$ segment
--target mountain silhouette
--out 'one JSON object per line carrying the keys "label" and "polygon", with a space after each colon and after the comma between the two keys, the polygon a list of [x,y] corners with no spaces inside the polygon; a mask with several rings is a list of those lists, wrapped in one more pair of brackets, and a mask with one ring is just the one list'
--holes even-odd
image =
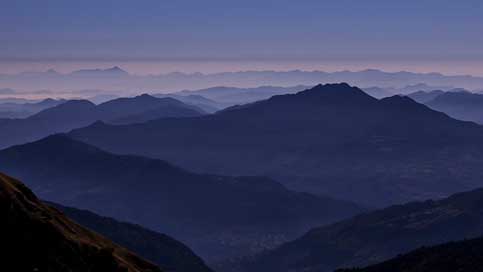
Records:
{"label": "mountain silhouette", "polygon": [[114,76],[118,77],[129,76],[128,72],[124,71],[124,70],[117,66],[115,66],[110,68],[104,69],[85,69],[74,71],[69,75],[76,76],[89,76],[97,77]]}
{"label": "mountain silhouette", "polygon": [[116,243],[126,248],[157,265],[163,270],[168,271],[191,272],[208,272],[212,271],[206,264],[187,247],[181,243],[170,237],[144,228],[138,225],[128,223],[120,222],[112,218],[100,216],[89,211],[76,209],[71,207],[66,207],[59,204],[47,202],[47,204],[61,211],[68,217],[81,225],[90,229],[106,237]]}
{"label": "mountain silhouette", "polygon": [[444,196],[482,186],[483,170],[480,166],[483,161],[483,128],[478,125],[453,119],[443,113],[435,111],[406,97],[394,96],[379,100],[368,95],[358,88],[343,84],[325,84],[294,94],[274,96],[269,99],[240,106],[234,106],[211,115],[194,118],[159,120],[137,125],[117,126],[100,124],[72,131],[69,136],[118,154],[135,154],[167,160],[189,170],[227,175],[261,175],[276,179],[291,189],[327,195],[363,203],[370,206],[379,206]]}
{"label": "mountain silhouette", "polygon": [[107,239],[75,223],[66,217],[59,211],[44,204],[23,184],[3,174],[0,174],[0,211],[2,218],[0,230],[4,235],[1,245],[2,259],[2,266],[8,270],[19,271],[126,271],[134,272],[161,271],[157,267]]}
{"label": "mountain silhouette", "polygon": [[395,94],[393,89],[376,87],[369,87],[367,88],[363,88],[363,91],[368,94],[374,97],[379,99],[382,98],[392,96]]}
{"label": "mountain silhouette", "polygon": [[426,105],[435,110],[443,112],[454,118],[462,120],[475,122],[483,125],[483,94],[472,93],[463,91],[457,92],[446,92],[441,94],[429,101],[425,102]]}
{"label": "mountain silhouette", "polygon": [[222,108],[230,106],[238,105],[255,102],[256,101],[267,99],[273,96],[301,91],[307,88],[307,86],[298,85],[300,86],[287,87],[267,86],[263,86],[252,88],[242,88],[221,86],[195,90],[185,90],[172,94],[179,96],[187,96],[198,95],[209,99],[215,101],[220,104]]}
{"label": "mountain silhouette", "polygon": [[416,101],[424,104],[434,99],[438,96],[446,92],[442,91],[443,90],[433,90],[431,91],[419,91],[408,94],[407,96]]}
{"label": "mountain silhouette", "polygon": [[389,271],[394,272],[451,272],[455,271],[464,272],[469,272],[480,271],[483,266],[483,258],[481,254],[483,247],[483,238],[474,239],[448,243],[431,247],[423,247],[406,254],[394,258],[385,262],[360,269],[340,269],[335,272],[385,272]]}
{"label": "mountain silhouette", "polygon": [[413,202],[363,214],[334,224],[313,229],[303,236],[293,241],[284,244],[276,249],[262,254],[246,263],[245,271],[331,271],[339,267],[351,267],[364,266],[383,261],[422,246],[428,246],[456,240],[479,237],[483,234],[483,188],[477,190],[456,194],[442,200],[430,200],[422,202]]}
{"label": "mountain silhouette", "polygon": [[251,254],[276,245],[300,235],[311,227],[348,217],[364,210],[358,206],[349,202],[287,190],[284,186],[268,178],[262,177],[233,177],[203,174],[197,174],[183,170],[163,161],[134,156],[124,156],[111,154],[61,135],[55,135],[30,144],[17,146],[0,151],[0,169],[23,179],[43,199],[69,206],[85,209],[121,220],[136,223],[179,239],[187,244],[208,261],[213,261],[243,254]]}
{"label": "mountain silhouette", "polygon": [[420,91],[427,92],[431,92],[434,90],[449,90],[453,88],[452,86],[435,86],[429,85],[425,83],[418,83],[416,84],[408,85],[402,88],[399,88],[398,91],[399,93],[404,95],[414,93],[416,93]]}
{"label": "mountain silhouette", "polygon": [[197,107],[208,113],[213,113],[226,107],[227,106],[222,103],[220,103],[197,94],[182,95],[174,93],[170,93],[166,94],[153,94],[153,96],[161,98],[168,97],[170,97],[180,101],[189,105],[192,105]]}
{"label": "mountain silhouette", "polygon": [[55,100],[57,99],[52,99],[48,98],[38,102],[22,103],[0,103],[0,118],[25,118],[41,111],[48,108],[53,107],[65,102],[65,100],[61,99]]}
{"label": "mountain silhouette", "polygon": [[483,77],[478,77],[466,75],[452,76],[435,73],[388,72],[372,69],[360,71],[340,71],[334,72],[293,70],[289,71],[252,71],[224,72],[208,74],[198,73],[182,73],[178,72],[153,75],[138,75],[115,72],[111,74],[108,69],[85,69],[81,72],[64,74],[53,71],[47,72],[27,72],[0,76],[0,85],[19,90],[38,90],[38,86],[55,91],[65,90],[67,85],[69,90],[75,89],[77,90],[98,89],[110,92],[128,90],[179,90],[188,89],[193,90],[210,88],[214,86],[235,86],[249,89],[255,86],[294,86],[298,85],[313,86],[319,83],[340,82],[346,82],[350,84],[365,87],[377,86],[383,88],[393,88],[400,89],[401,93],[405,94],[420,90],[449,89],[454,85],[468,89],[477,89],[483,87]]}
{"label": "mountain silhouette", "polygon": [[97,106],[98,118],[97,120],[106,121],[111,123],[122,124],[144,122],[160,118],[173,117],[187,117],[198,116],[204,113],[202,110],[194,106],[188,105],[182,102],[172,98],[158,98],[145,94],[131,98],[119,98],[101,104]]}
{"label": "mountain silhouette", "polygon": [[4,148],[16,144],[20,144],[37,140],[51,134],[70,131],[70,130],[88,125],[98,120],[118,124],[138,123],[160,118],[175,117],[189,117],[202,115],[204,112],[195,106],[187,105],[181,102],[171,98],[156,98],[145,94],[131,98],[119,98],[97,105],[87,100],[70,100],[56,106],[41,111],[36,114],[24,119],[0,119],[0,130],[7,132],[2,139],[0,144],[0,148]]}

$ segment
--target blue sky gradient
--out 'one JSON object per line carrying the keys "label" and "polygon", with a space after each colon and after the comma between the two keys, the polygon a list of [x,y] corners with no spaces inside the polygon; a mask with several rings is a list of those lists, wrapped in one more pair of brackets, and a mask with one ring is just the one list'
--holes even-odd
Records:
{"label": "blue sky gradient", "polygon": [[321,1],[251,0],[239,1],[181,0],[171,1],[157,0],[129,1],[125,0],[109,1],[22,0],[10,1],[2,0],[0,6],[0,60],[32,59],[41,60],[269,60],[358,60],[391,61],[406,60],[483,61],[483,1],[450,1],[446,0],[392,1],[371,0],[363,1]]}

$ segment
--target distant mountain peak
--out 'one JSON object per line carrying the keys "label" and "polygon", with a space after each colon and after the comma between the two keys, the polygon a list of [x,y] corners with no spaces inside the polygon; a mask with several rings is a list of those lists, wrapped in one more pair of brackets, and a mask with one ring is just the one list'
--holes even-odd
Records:
{"label": "distant mountain peak", "polygon": [[381,99],[382,102],[393,104],[409,104],[418,103],[409,97],[402,95],[395,95],[393,96],[392,96]]}
{"label": "distant mountain peak", "polygon": [[[336,107],[340,106],[349,107],[357,107],[361,106],[365,107],[369,107],[377,105],[378,100],[356,87],[353,87],[346,83],[336,83],[332,84],[319,84],[311,88],[292,94],[275,95],[268,99],[246,104],[233,106],[218,112],[218,114],[230,112],[231,113],[243,111],[255,108],[268,110],[270,107],[285,108],[289,107],[292,109],[303,114],[308,112],[326,107]],[[272,108],[270,109],[275,112],[280,109]]]}
{"label": "distant mountain peak", "polygon": [[87,111],[96,108],[95,104],[87,100],[69,100],[65,102],[58,105],[41,111],[36,114],[28,118],[31,119],[35,119],[42,118],[48,120],[52,119],[52,120],[60,118],[68,118],[75,115],[83,114]]}
{"label": "distant mountain peak", "polygon": [[306,97],[310,99],[326,99],[349,102],[362,101],[377,101],[376,99],[367,94],[363,91],[357,87],[353,87],[346,83],[335,83],[333,84],[319,84],[310,89],[305,90],[297,93],[296,96],[302,97]]}
{"label": "distant mountain peak", "polygon": [[117,66],[113,66],[115,67],[109,68],[104,70],[104,72],[113,73],[115,73],[119,74],[128,75],[128,72],[124,70]]}
{"label": "distant mountain peak", "polygon": [[[472,121],[477,121],[475,122],[481,123],[481,118],[478,117],[481,107],[483,103],[483,94],[472,93],[465,90],[466,91],[451,91],[445,92],[436,97],[430,101],[427,102],[427,105],[436,109],[444,112],[453,113],[457,119]],[[454,111],[454,109],[465,109],[462,111]],[[461,114],[466,112],[466,114]]]}
{"label": "distant mountain peak", "polygon": [[83,69],[75,71],[70,74],[74,75],[116,75],[120,76],[124,75],[128,75],[128,72],[124,70],[117,66],[115,66],[110,68],[104,69],[98,69],[100,68],[94,69]]}
{"label": "distant mountain peak", "polygon": [[389,106],[402,109],[414,108],[412,109],[419,108],[429,110],[426,106],[417,102],[408,96],[400,95],[395,95],[393,96],[384,98],[380,100],[380,102],[388,106]]}
{"label": "distant mountain peak", "polygon": [[69,106],[95,106],[95,104],[87,100],[81,99],[78,99],[74,100],[69,100],[64,103],[58,106],[64,106],[62,107]]}
{"label": "distant mountain peak", "polygon": [[377,69],[369,68],[370,69],[366,69],[361,72],[370,73],[385,73],[382,71]]}
{"label": "distant mountain peak", "polygon": [[342,92],[345,93],[358,93],[362,92],[363,93],[359,88],[350,86],[348,83],[343,82],[341,83],[337,83],[319,84],[310,89],[301,92],[321,92],[339,94]]}
{"label": "distant mountain peak", "polygon": [[58,74],[58,72],[57,71],[53,69],[50,69],[46,71],[46,73],[53,74]]}
{"label": "distant mountain peak", "polygon": [[152,100],[158,100],[161,98],[158,98],[146,93],[144,93],[140,95],[134,97],[134,99]]}
{"label": "distant mountain peak", "polygon": [[123,71],[124,72],[124,70],[123,70],[119,67],[118,66],[114,66],[114,67],[106,69],[108,71]]}

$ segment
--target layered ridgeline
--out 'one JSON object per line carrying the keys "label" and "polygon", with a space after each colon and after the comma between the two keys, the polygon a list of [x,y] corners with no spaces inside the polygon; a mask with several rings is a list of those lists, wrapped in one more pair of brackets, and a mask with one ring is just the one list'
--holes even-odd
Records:
{"label": "layered ridgeline", "polygon": [[208,113],[213,113],[226,107],[224,104],[207,98],[203,96],[195,94],[185,94],[183,95],[175,93],[171,93],[165,94],[163,93],[153,94],[154,98],[155,97],[163,98],[168,97],[175,99],[187,104],[196,106],[197,107]]}
{"label": "layered ridgeline", "polygon": [[24,184],[0,173],[0,213],[2,220],[0,230],[3,235],[1,244],[2,262],[2,267],[11,271],[114,271],[144,272],[153,271],[161,271],[160,269],[107,239],[73,222],[57,210],[42,203],[36,197]]}
{"label": "layered ridgeline", "polygon": [[54,133],[63,132],[88,125],[98,120],[116,124],[123,124],[143,122],[159,118],[168,117],[187,117],[198,116],[204,113],[202,110],[194,106],[188,105],[171,98],[157,98],[147,95],[142,95],[131,98],[121,98],[109,101],[96,106],[92,102],[85,100],[71,100],[56,106],[44,110],[27,118],[21,119],[0,119],[0,131],[3,131],[0,148],[6,147],[16,144],[20,144],[39,139]]}
{"label": "layered ridgeline", "polygon": [[454,118],[462,120],[471,121],[481,124],[483,124],[483,94],[475,93],[465,92],[459,91],[461,92],[449,92],[443,93],[431,100],[424,103],[431,108],[445,113]]}
{"label": "layered ridgeline", "polygon": [[445,93],[445,91],[441,90],[433,90],[431,91],[418,91],[408,94],[407,95],[407,96],[416,101],[424,104],[430,101],[431,101],[440,95]]}
{"label": "layered ridgeline", "polygon": [[483,178],[483,142],[483,128],[475,124],[456,120],[416,102],[407,97],[395,96],[378,100],[368,95],[358,88],[343,84],[322,85],[294,94],[275,96],[269,99],[242,106],[233,107],[211,115],[194,118],[159,120],[141,124],[117,126],[99,123],[71,132],[70,136],[115,153],[143,155],[167,160],[188,169],[203,172],[234,175],[261,175],[271,177],[296,190],[329,195],[375,206],[443,196],[481,186]]}
{"label": "layered ridgeline", "polygon": [[[206,105],[210,101],[220,109],[232,106],[245,104],[267,99],[273,96],[278,95],[291,94],[310,88],[310,86],[298,85],[290,87],[272,86],[263,86],[251,88],[246,88],[228,87],[222,86],[196,90],[186,90],[170,94],[167,94],[174,98],[187,103],[198,101],[197,105]],[[397,90],[374,87],[370,87],[368,88],[363,88],[364,92],[376,98],[381,98],[391,96],[393,96]]]}
{"label": "layered ridgeline", "polygon": [[[273,96],[278,95],[291,94],[310,88],[309,86],[299,85],[290,87],[272,86],[264,86],[249,88],[244,88],[221,86],[195,90],[185,90],[173,93],[165,94],[158,94],[152,95],[158,97],[171,97],[188,104],[192,104],[200,107],[208,112],[216,112],[215,107],[219,110],[236,105],[241,105],[267,99]],[[371,87],[369,88],[363,88],[364,92],[374,97],[379,98],[391,96],[395,94],[387,89],[376,87]]]}
{"label": "layered ridgeline", "polygon": [[163,161],[134,156],[114,155],[61,135],[49,137],[36,142],[0,151],[0,169],[21,178],[42,198],[69,206],[84,208],[100,214],[131,222],[137,223],[181,240],[187,244],[208,261],[223,259],[232,256],[248,255],[277,245],[302,234],[311,227],[353,215],[361,211],[360,207],[350,203],[288,190],[280,184],[268,178],[260,177],[233,177],[195,174],[173,166]]}
{"label": "layered ridgeline", "polygon": [[114,219],[97,215],[89,211],[72,208],[53,203],[47,202],[48,206],[52,206],[61,211],[72,220],[108,238],[117,244],[122,246],[157,265],[164,271],[191,272],[211,272],[212,270],[206,266],[206,264],[187,247],[181,243],[168,236],[144,228],[138,225],[128,223],[120,222]]}
{"label": "layered ridgeline", "polygon": [[438,111],[443,112],[456,119],[475,122],[479,124],[483,124],[483,94],[479,93],[473,93],[463,89],[452,89],[445,92],[440,90],[428,91],[420,91],[408,94],[408,96],[417,101],[424,104],[433,109]]}
{"label": "layered ridgeline", "polygon": [[382,263],[364,268],[358,269],[345,269],[337,270],[337,272],[385,272],[389,271],[394,272],[452,272],[456,271],[461,272],[470,272],[481,271],[483,264],[483,257],[481,253],[483,252],[483,238],[448,243],[428,248],[424,247]]}
{"label": "layered ridgeline", "polygon": [[204,97],[217,102],[222,108],[224,108],[235,105],[245,104],[267,99],[273,96],[301,91],[307,88],[307,86],[300,85],[298,86],[289,87],[269,86],[263,86],[252,88],[242,88],[221,86],[195,90],[184,90],[173,94],[183,97],[187,97],[195,95]]}
{"label": "layered ridgeline", "polygon": [[[118,67],[114,67],[106,69],[87,69],[66,73],[60,73],[53,70],[42,72],[24,72],[16,74],[0,76],[0,85],[20,90],[35,91],[41,86],[45,89],[61,92],[76,90],[103,90],[108,91],[133,90],[171,90],[208,88],[214,86],[228,86],[249,87],[266,85],[277,86],[314,85],[321,82],[346,82],[363,87],[376,86],[387,88],[398,88],[407,93],[419,90],[428,85],[446,87],[457,86],[469,89],[481,88],[483,84],[483,77],[465,76],[450,76],[436,73],[388,72],[372,69],[360,71],[342,71],[332,72],[295,70],[291,71],[252,71],[224,72],[211,74],[195,73],[182,73],[178,72],[154,75],[138,75],[130,74]],[[408,85],[413,88],[404,87]]]}
{"label": "layered ridgeline", "polygon": [[62,99],[55,100],[57,99],[45,99],[41,101],[37,102],[26,102],[20,103],[18,102],[14,103],[12,102],[2,103],[0,98],[0,118],[25,118],[41,111],[58,105],[66,101]]}
{"label": "layered ridgeline", "polygon": [[[233,271],[248,271],[252,272],[265,271],[296,271],[319,272],[332,271],[337,268],[346,267],[359,267],[380,262],[422,246],[429,246],[445,242],[477,237],[483,235],[483,188],[469,192],[459,193],[444,199],[435,201],[416,202],[395,206],[361,215],[330,225],[313,229],[300,238],[251,259],[246,259],[244,263]],[[392,270],[366,270],[369,271],[434,271],[432,270]]]}

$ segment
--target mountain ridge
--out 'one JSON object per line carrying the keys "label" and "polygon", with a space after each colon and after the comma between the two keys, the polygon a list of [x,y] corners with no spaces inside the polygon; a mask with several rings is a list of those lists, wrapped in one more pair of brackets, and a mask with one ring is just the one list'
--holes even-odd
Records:
{"label": "mountain ridge", "polygon": [[157,267],[101,236],[84,228],[67,218],[60,212],[40,202],[32,192],[20,182],[0,173],[0,210],[5,220],[0,228],[3,233],[9,233],[2,240],[3,266],[13,268],[19,271],[58,271],[67,269],[71,271],[127,271],[131,272],[142,271],[161,271]]}
{"label": "mountain ridge", "polygon": [[251,88],[264,85],[279,86],[294,86],[299,85],[312,86],[321,82],[325,83],[334,82],[345,82],[362,87],[378,86],[384,88],[402,88],[409,85],[415,86],[407,92],[418,91],[414,88],[422,88],[417,84],[422,84],[434,86],[456,86],[468,89],[479,89],[483,84],[483,78],[467,75],[453,76],[434,73],[388,72],[373,69],[360,71],[340,71],[334,72],[293,70],[289,71],[253,71],[225,72],[209,74],[197,73],[171,73],[152,75],[137,75],[131,74],[119,76],[97,76],[98,72],[90,76],[81,76],[48,72],[23,73],[11,75],[0,75],[0,85],[8,86],[15,89],[35,91],[39,85],[47,89],[58,91],[71,91],[74,85],[76,89],[100,89],[108,91],[119,91],[120,86],[123,90],[130,89],[156,90],[162,89],[175,90],[209,88],[215,86],[233,86],[243,88]]}
{"label": "mountain ridge", "polygon": [[478,237],[483,235],[483,189],[477,189],[472,191],[455,194],[445,199],[414,202],[393,206],[383,209],[364,213],[336,223],[312,229],[304,235],[273,250],[268,251],[246,262],[246,271],[315,271],[320,272],[333,270],[340,267],[351,267],[364,266],[380,262],[423,246],[429,246],[452,241]]}
{"label": "mountain ridge", "polygon": [[166,235],[154,232],[141,226],[118,221],[112,218],[100,216],[87,210],[80,210],[75,208],[62,206],[62,205],[50,202],[45,203],[59,210],[71,219],[84,226],[108,238],[118,244],[132,251],[157,265],[163,270],[168,271],[191,272],[195,271],[200,272],[213,272],[210,268],[186,246],[180,242]]}
{"label": "mountain ridge", "polygon": [[6,119],[0,125],[0,130],[8,131],[0,144],[0,148],[4,148],[8,146],[34,141],[51,134],[66,132],[70,130],[88,125],[98,120],[117,124],[140,123],[158,118],[177,117],[190,117],[203,115],[204,111],[194,106],[188,105],[171,98],[156,98],[145,94],[140,96],[129,98],[119,98],[97,105],[87,100],[69,100],[56,106],[48,108],[24,119]]}
{"label": "mountain ridge", "polygon": [[13,147],[0,151],[0,169],[13,174],[25,180],[30,187],[44,199],[65,205],[89,210],[124,221],[136,223],[179,239],[210,262],[242,254],[251,254],[265,248],[270,247],[304,232],[311,226],[329,222],[366,210],[355,204],[326,197],[291,191],[272,179],[252,176],[236,177],[192,173],[164,161],[137,156],[118,155],[109,153],[62,135],[54,135],[33,143]]}
{"label": "mountain ridge", "polygon": [[[232,107],[211,115],[180,120],[156,120],[142,124],[122,126],[103,125],[87,127],[70,131],[69,136],[113,153],[132,154],[164,159],[196,172],[206,172],[227,175],[249,175],[268,176],[281,182],[291,189],[316,193],[359,202],[369,206],[382,206],[414,200],[446,196],[456,192],[479,187],[483,173],[478,166],[483,160],[483,146],[480,140],[483,135],[483,128],[473,123],[460,121],[403,97],[395,96],[378,100],[346,84],[327,84],[294,94],[280,95],[245,105]],[[186,144],[190,146],[189,154],[185,149]],[[465,170],[456,171],[455,165]],[[391,187],[386,180],[393,180]]]}
{"label": "mountain ridge", "polygon": [[387,271],[398,272],[451,272],[455,271],[466,272],[478,271],[483,265],[483,260],[480,253],[483,249],[483,238],[451,242],[430,247],[423,247],[402,255],[396,257],[390,260],[363,268],[343,269],[336,270],[336,272],[383,272]]}

